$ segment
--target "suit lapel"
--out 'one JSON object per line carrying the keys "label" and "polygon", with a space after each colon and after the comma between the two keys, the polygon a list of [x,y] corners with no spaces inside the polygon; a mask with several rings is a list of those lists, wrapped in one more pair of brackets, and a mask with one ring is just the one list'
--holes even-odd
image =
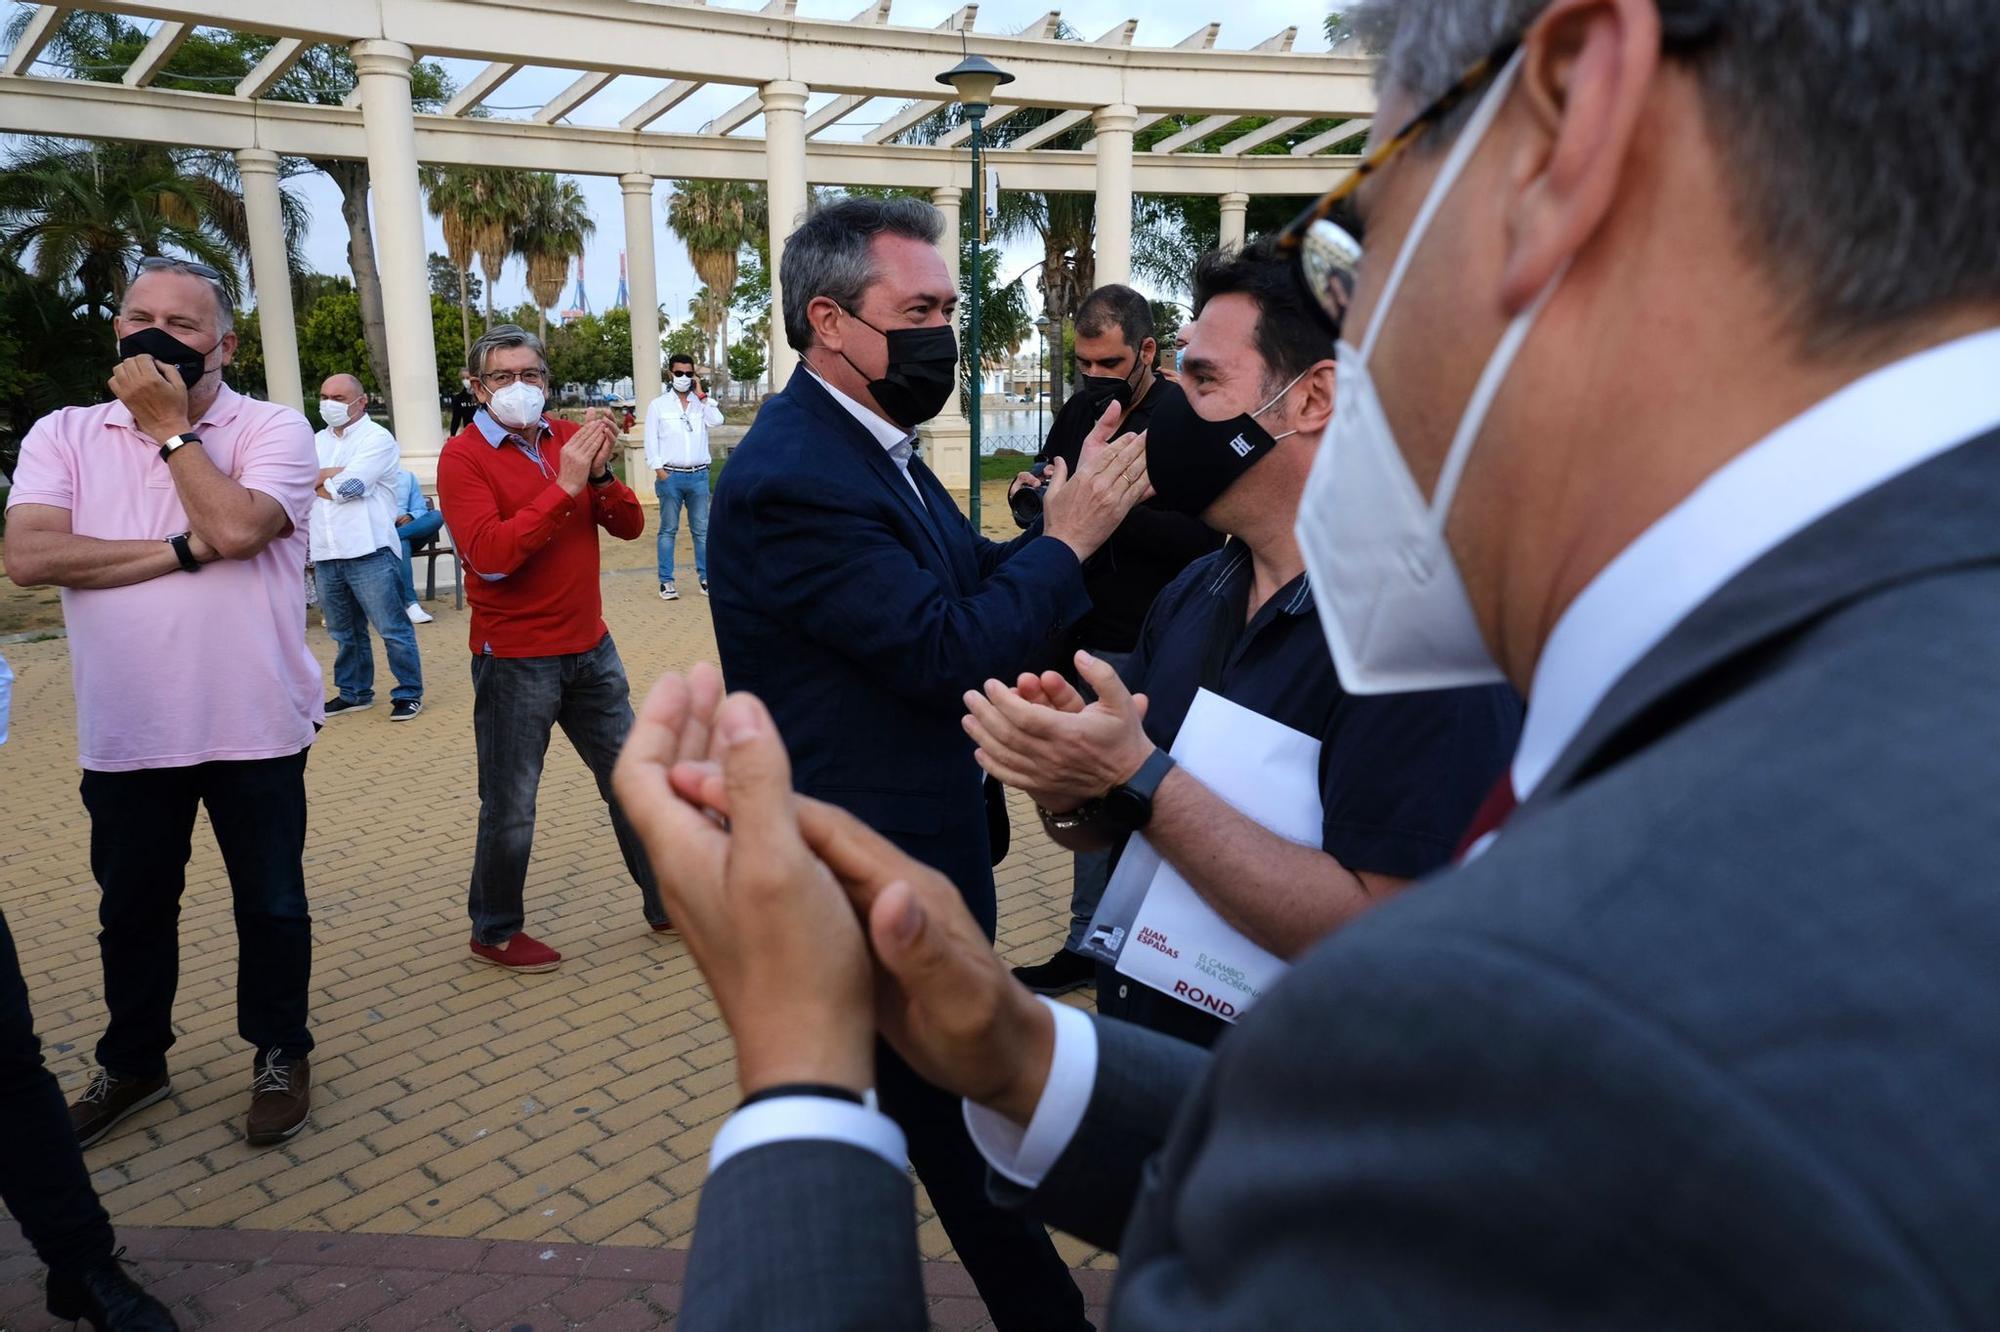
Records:
{"label": "suit lapel", "polygon": [[937,524],[932,522],[924,506],[880,443],[820,385],[813,374],[800,370],[785,391],[798,393],[801,404],[824,422],[834,427],[836,434],[856,452],[861,462],[905,509],[955,581],[954,565]]}
{"label": "suit lapel", "polygon": [[941,548],[961,585],[961,592],[977,586],[979,581],[977,559],[970,540],[965,539],[969,531],[955,502],[936,475],[920,457],[912,457],[910,473],[922,492],[925,510],[941,543]]}
{"label": "suit lapel", "polygon": [[1887,482],[1803,530],[1750,566],[1694,611],[1616,683],[1522,809],[1528,811],[1616,761],[1661,725],[1662,714],[1728,665],[1805,628],[1826,615],[1903,582],[1948,569],[2000,563],[2000,431],[1957,447]]}

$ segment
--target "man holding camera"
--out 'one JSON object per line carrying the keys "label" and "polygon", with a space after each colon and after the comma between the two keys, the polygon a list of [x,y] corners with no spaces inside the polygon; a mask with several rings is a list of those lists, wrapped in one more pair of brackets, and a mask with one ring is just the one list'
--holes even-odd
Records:
{"label": "man holding camera", "polygon": [[[1123,285],[1108,285],[1091,292],[1075,313],[1077,388],[1056,417],[1033,470],[1021,473],[1010,490],[1010,505],[1020,526],[1029,527],[1040,513],[1042,477],[1059,457],[1074,475],[1083,443],[1112,402],[1125,408],[1117,427],[1120,434],[1144,432],[1163,402],[1183,400],[1182,388],[1154,371],[1157,344],[1150,306],[1141,294]],[[1222,538],[1195,517],[1170,511],[1149,500],[1133,509],[1110,539],[1084,566],[1085,586],[1094,606],[1051,665],[1068,673],[1079,647],[1117,667],[1133,652],[1141,625],[1156,596],[1193,561],[1219,548]],[[1060,994],[1093,980],[1096,966],[1077,951],[1102,896],[1111,866],[1109,852],[1089,851],[1075,856],[1070,929],[1063,945],[1047,962],[1014,969],[1021,982],[1040,994]]]}
{"label": "man holding camera", "polygon": [[711,399],[705,383],[696,378],[692,357],[678,353],[669,359],[670,391],[659,396],[648,408],[644,436],[645,456],[655,475],[655,489],[660,511],[657,554],[660,599],[670,601],[679,598],[675,583],[675,549],[681,508],[686,508],[693,544],[697,578],[701,594],[707,596],[707,533],[710,498],[709,473],[711,458],[708,430],[724,424],[723,414]]}

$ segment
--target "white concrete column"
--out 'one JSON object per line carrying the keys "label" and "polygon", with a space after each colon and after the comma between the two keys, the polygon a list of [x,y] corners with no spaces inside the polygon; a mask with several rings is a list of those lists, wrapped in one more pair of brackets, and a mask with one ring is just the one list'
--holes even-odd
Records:
{"label": "white concrete column", "polygon": [[[939,416],[922,428],[927,463],[947,488],[955,493],[967,493],[970,481],[970,426],[961,409],[958,394],[954,393]],[[944,227],[940,248],[955,288],[960,285],[961,189],[954,186],[932,190],[932,202],[944,217]],[[961,304],[958,318],[961,346],[965,337],[966,306]]]}
{"label": "white concrete column", "polygon": [[427,488],[433,486],[443,436],[438,397],[438,378],[410,86],[413,50],[399,42],[366,38],[351,47],[357,71],[373,197],[374,239],[383,295],[394,431],[401,447],[402,462]]}
{"label": "white concrete column", "polygon": [[1133,138],[1138,115],[1134,106],[1121,104],[1098,109],[1094,114],[1096,164],[1096,285],[1129,284],[1131,263],[1131,223],[1133,204]]}
{"label": "white concrete column", "polygon": [[1228,192],[1220,197],[1220,232],[1219,245],[1223,250],[1240,249],[1245,242],[1247,209],[1251,196],[1242,192]]}
{"label": "white concrete column", "polygon": [[[628,478],[643,478],[647,473],[643,453],[644,424],[649,407],[662,391],[660,335],[654,236],[653,190],[654,179],[650,174],[634,172],[619,176],[624,205],[624,228],[632,341],[635,425],[624,440]],[[654,500],[652,487],[640,483],[633,487],[644,503]]]}
{"label": "white concrete column", "polygon": [[802,222],[808,205],[804,116],[810,90],[804,82],[781,80],[762,85],[760,95],[765,122],[772,306],[769,353],[773,391],[782,390],[799,358],[785,339],[780,271],[784,239]]}
{"label": "white concrete column", "polygon": [[265,366],[266,388],[268,399],[304,411],[304,399],[280,199],[279,154],[265,149],[243,149],[235,153],[246,207],[253,283]]}

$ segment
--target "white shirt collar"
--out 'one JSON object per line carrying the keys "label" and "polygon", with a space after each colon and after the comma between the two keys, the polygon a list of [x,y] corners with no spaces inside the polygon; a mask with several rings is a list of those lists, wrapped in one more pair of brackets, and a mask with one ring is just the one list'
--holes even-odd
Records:
{"label": "white shirt collar", "polygon": [[1834,510],[1896,476],[2000,425],[2000,329],[1968,336],[1884,367],[1843,388],[1726,464],[1610,562],[1564,612],[1543,650],[1531,688],[1523,736],[1511,769],[1515,793],[1524,802],[1546,776],[1614,685],[1688,615],[1752,563]]}
{"label": "white shirt collar", "polygon": [[886,451],[902,443],[914,438],[914,432],[890,422],[839,389],[802,360],[801,365],[829,394],[845,410],[858,421]]}

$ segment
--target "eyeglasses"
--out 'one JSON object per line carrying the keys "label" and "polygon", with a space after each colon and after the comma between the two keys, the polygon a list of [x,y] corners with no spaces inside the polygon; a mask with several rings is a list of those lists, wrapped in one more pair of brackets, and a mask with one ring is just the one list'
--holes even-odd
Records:
{"label": "eyeglasses", "polygon": [[220,284],[224,278],[217,269],[199,262],[164,256],[148,256],[140,260],[137,266],[138,271],[159,271],[164,270],[188,273]]}
{"label": "eyeglasses", "polygon": [[[1290,222],[1275,240],[1279,254],[1296,256],[1301,280],[1312,297],[1338,329],[1352,298],[1362,247],[1352,232],[1356,229],[1349,202],[1365,180],[1450,114],[1460,103],[1506,65],[1521,44],[1519,35],[1510,37],[1469,68],[1451,86],[1357,164],[1353,171]],[[1338,212],[1347,226],[1333,219]]]}
{"label": "eyeglasses", "polygon": [[512,385],[518,381],[536,387],[546,387],[548,380],[547,373],[537,368],[518,372],[506,371],[497,371],[483,374],[479,376],[481,382],[491,390],[496,392]]}

